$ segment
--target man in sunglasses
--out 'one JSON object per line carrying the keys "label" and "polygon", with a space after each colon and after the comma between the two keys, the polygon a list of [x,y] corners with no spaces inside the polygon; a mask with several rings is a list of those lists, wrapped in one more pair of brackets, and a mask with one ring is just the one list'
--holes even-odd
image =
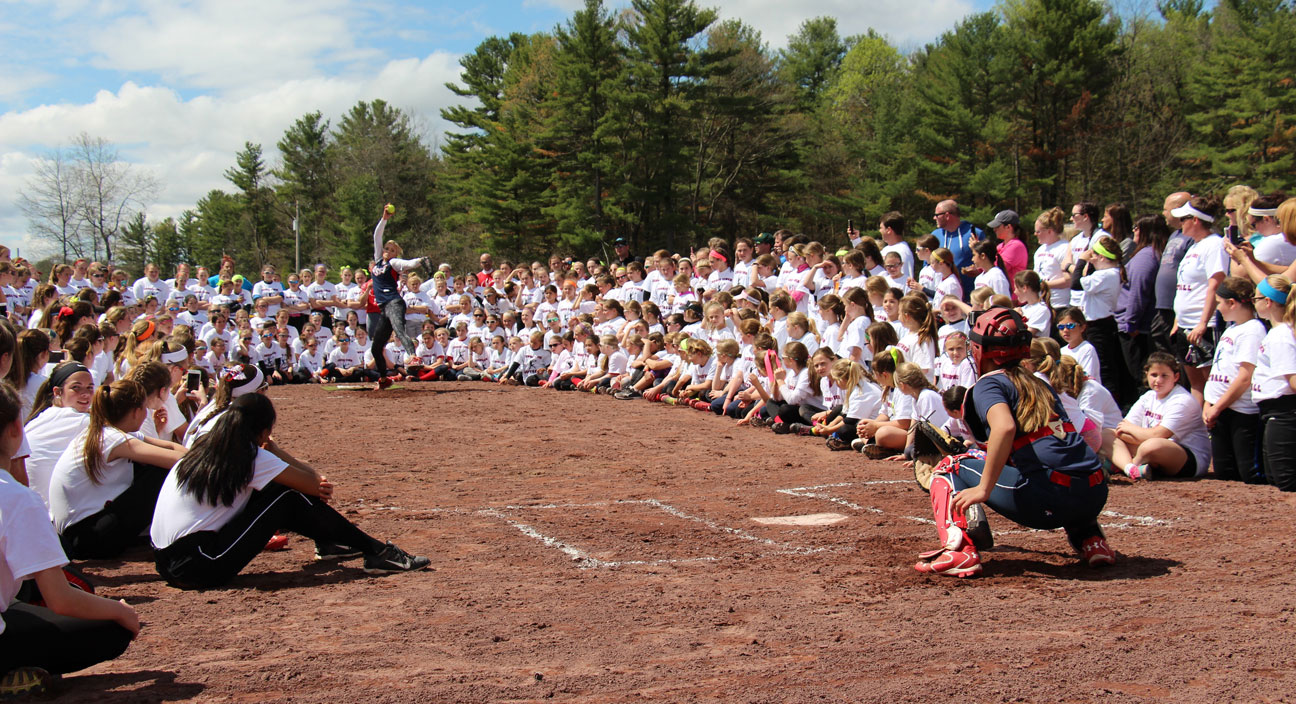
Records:
{"label": "man in sunglasses", "polygon": [[936,204],[933,214],[933,218],[937,227],[930,233],[939,239],[939,246],[949,249],[954,258],[954,268],[958,273],[965,296],[973,290],[973,278],[979,271],[972,263],[972,246],[984,237],[983,231],[962,218],[959,206],[954,200],[944,200]]}

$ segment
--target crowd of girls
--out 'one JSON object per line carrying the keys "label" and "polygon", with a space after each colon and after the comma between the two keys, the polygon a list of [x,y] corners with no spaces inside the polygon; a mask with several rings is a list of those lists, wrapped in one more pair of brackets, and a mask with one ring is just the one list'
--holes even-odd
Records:
{"label": "crowd of girls", "polygon": [[[24,578],[37,579],[51,609],[23,610],[25,620],[106,615],[129,634],[139,627],[128,607],[66,596],[47,574],[68,561],[120,555],[148,534],[160,573],[178,586],[211,586],[234,576],[282,527],[312,537],[321,558],[362,557],[373,572],[423,568],[428,562],[370,538],[328,507],[333,488],[322,473],[273,443],[274,408],[258,391],[272,384],[447,381],[524,386],[667,403],[876,457],[903,457],[922,421],[972,441],[986,417],[969,418],[964,404],[984,369],[972,357],[976,320],[988,310],[1011,311],[1031,340],[1017,366],[1057,395],[1062,420],[1108,469],[1135,479],[1214,476],[1296,490],[1296,296],[1296,199],[1231,192],[1227,211],[1214,198],[1172,193],[1161,213],[1133,218],[1124,206],[1083,203],[1038,214],[1031,233],[1013,211],[999,212],[985,237],[947,200],[937,205],[937,230],[908,244],[904,217],[890,212],[879,220],[879,241],[850,230],[851,248],[838,250],[785,231],[729,242],[713,240],[685,257],[662,250],[637,260],[619,243],[614,264],[559,258],[518,267],[483,255],[480,272],[459,272],[404,257],[396,242],[382,240],[391,216],[386,209],[374,233],[374,260],[365,268],[342,267],[334,284],[325,265],[281,276],[267,265],[255,284],[236,275],[228,259],[214,273],[180,264],[170,280],[152,265],[132,284],[124,272],[81,260],[53,268],[49,283],[36,284],[29,264],[0,260],[0,293],[9,321],[0,332],[0,443],[13,445],[0,499],[26,508],[4,515],[0,529],[34,545],[27,573],[0,574],[0,590],[16,590]],[[1014,376],[1015,394],[1034,399],[1034,385]],[[9,520],[43,506],[40,525]],[[58,657],[41,661],[58,672],[70,666]]]}

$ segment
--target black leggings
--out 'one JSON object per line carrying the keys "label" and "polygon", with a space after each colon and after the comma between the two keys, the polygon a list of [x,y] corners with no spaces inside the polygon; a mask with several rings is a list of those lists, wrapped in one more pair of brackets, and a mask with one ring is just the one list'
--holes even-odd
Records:
{"label": "black leggings", "polygon": [[219,530],[198,532],[185,536],[166,548],[155,551],[155,562],[158,573],[173,585],[182,588],[198,588],[218,586],[232,579],[263,550],[269,538],[282,529],[299,533],[320,543],[328,543],[355,548],[366,554],[377,554],[385,545],[369,536],[324,502],[276,483],[272,483],[264,489],[254,492],[246,507]]}
{"label": "black leggings", "polygon": [[382,306],[382,314],[376,327],[371,333],[372,343],[371,349],[376,351],[374,357],[376,369],[379,377],[386,376],[387,370],[387,364],[383,350],[394,333],[408,353],[412,356],[416,353],[416,346],[405,330],[405,315],[406,307],[403,299],[398,297],[391,300]]}
{"label": "black leggings", "polygon": [[813,415],[822,411],[805,404],[799,405],[793,405],[782,401],[770,400],[765,403],[763,411],[768,418],[781,420],[786,423],[796,423],[811,424]]}
{"label": "black leggings", "polygon": [[339,371],[336,365],[332,364],[327,364],[326,368],[329,378],[345,382],[377,381],[379,377],[379,373],[373,370],[362,368],[358,368],[353,372],[345,374]]}
{"label": "black leggings", "polygon": [[[1290,408],[1293,397],[1285,396],[1275,402],[1261,402],[1262,453],[1261,451],[1263,472],[1268,482],[1287,492],[1296,491],[1296,409]],[[1269,410],[1270,405],[1280,406],[1280,409]]]}
{"label": "black leggings", "polygon": [[136,463],[134,467],[134,478],[130,486],[98,512],[66,527],[60,537],[60,541],[67,556],[74,559],[104,559],[116,557],[140,540],[140,535],[151,523],[158,496],[168,470],[153,466]]}
{"label": "black leggings", "polygon": [[59,615],[47,608],[16,601],[3,612],[5,628],[0,637],[0,675],[21,667],[39,667],[53,674],[63,674],[78,671],[99,663],[117,658],[125,651],[132,638],[132,633],[113,621],[91,620]]}
{"label": "black leggings", "polygon": [[1240,413],[1226,408],[1219,416],[1211,433],[1213,462],[1217,478],[1243,481],[1250,484],[1264,484],[1266,478],[1260,473],[1259,456],[1260,415]]}
{"label": "black leggings", "polygon": [[1085,330],[1085,337],[1094,347],[1098,357],[1102,385],[1110,391],[1118,405],[1122,405],[1122,401],[1130,386],[1130,380],[1125,372],[1124,355],[1120,344],[1115,317],[1109,317],[1088,321]]}

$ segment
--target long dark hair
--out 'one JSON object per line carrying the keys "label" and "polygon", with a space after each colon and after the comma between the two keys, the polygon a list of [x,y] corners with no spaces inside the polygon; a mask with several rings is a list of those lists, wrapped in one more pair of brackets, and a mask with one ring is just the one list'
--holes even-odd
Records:
{"label": "long dark hair", "polygon": [[231,506],[237,496],[252,480],[256,456],[259,450],[257,442],[262,432],[273,427],[276,419],[276,412],[269,398],[261,394],[247,394],[234,400],[216,422],[212,430],[199,438],[181,460],[175,470],[178,483],[183,490],[201,502],[213,505]]}
{"label": "long dark hair", "polygon": [[1163,214],[1159,214],[1141,216],[1133,227],[1139,232],[1138,249],[1150,246],[1159,258],[1163,252],[1171,234]]}

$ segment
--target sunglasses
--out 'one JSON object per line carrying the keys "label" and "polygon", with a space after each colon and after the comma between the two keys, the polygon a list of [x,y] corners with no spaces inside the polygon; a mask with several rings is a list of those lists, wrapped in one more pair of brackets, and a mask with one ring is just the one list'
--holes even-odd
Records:
{"label": "sunglasses", "polygon": [[1061,331],[1066,330],[1070,330],[1074,329],[1078,327],[1078,323],[1060,323],[1056,325],[1057,329]]}

